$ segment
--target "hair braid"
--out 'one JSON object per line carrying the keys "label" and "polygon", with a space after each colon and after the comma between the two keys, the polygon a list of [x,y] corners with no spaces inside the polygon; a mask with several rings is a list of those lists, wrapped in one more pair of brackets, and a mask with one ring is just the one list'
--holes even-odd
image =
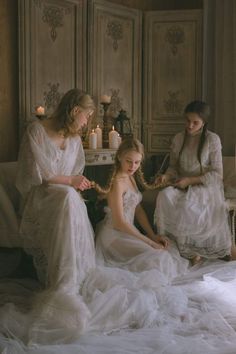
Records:
{"label": "hair braid", "polygon": [[93,187],[97,193],[104,196],[105,197],[110,191],[112,187],[113,183],[114,180],[117,174],[118,169],[116,165],[114,165],[114,169],[113,170],[110,178],[108,183],[106,187],[102,187],[97,183],[94,181],[91,182],[92,189]]}
{"label": "hair braid", "polygon": [[202,169],[201,156],[202,150],[206,139],[207,127],[207,123],[205,123],[203,127],[203,128],[200,139],[197,152],[197,156],[200,166],[201,172],[202,174]]}
{"label": "hair braid", "polygon": [[154,183],[150,184],[146,181],[142,170],[141,167],[139,167],[135,174],[135,176],[137,179],[137,181],[141,186],[144,190],[152,190],[157,189],[157,185]]}

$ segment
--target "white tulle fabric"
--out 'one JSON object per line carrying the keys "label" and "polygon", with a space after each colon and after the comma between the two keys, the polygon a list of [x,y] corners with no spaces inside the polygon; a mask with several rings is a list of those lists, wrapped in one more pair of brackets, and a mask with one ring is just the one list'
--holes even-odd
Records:
{"label": "white tulle fabric", "polygon": [[[57,336],[63,327],[69,329],[71,335],[73,329],[80,332],[86,325],[89,313],[86,307],[78,295],[80,285],[89,270],[95,266],[94,233],[87,214],[86,206],[80,194],[72,187],[64,185],[54,184],[45,185],[44,181],[52,177],[60,175],[77,175],[83,173],[84,163],[84,154],[80,137],[67,138],[63,151],[51,141],[42,125],[36,121],[28,127],[22,143],[18,162],[17,187],[23,197],[24,205],[20,230],[25,250],[33,256],[35,266],[40,280],[45,285],[47,290],[37,295],[34,300],[34,311],[33,315],[35,319],[31,326],[30,340],[38,342],[46,342]],[[54,330],[54,334],[49,335],[49,330]]]}
{"label": "white tulle fabric", "polygon": [[[189,263],[181,257],[173,242],[166,251],[154,249],[140,240],[131,235],[125,234],[113,228],[111,211],[107,206],[106,211],[106,215],[103,221],[98,226],[96,240],[96,254],[98,263],[114,267],[118,267],[129,270],[133,272],[138,272],[155,269],[156,272],[159,272],[159,278],[164,280],[165,284],[178,275],[186,272]],[[141,202],[142,197],[140,192],[129,189],[123,196],[123,201],[124,215],[127,221],[132,224],[134,223],[134,215],[137,204]]]}
{"label": "white tulle fabric", "polygon": [[[202,185],[189,186],[187,190],[181,190],[171,187],[166,188],[158,194],[156,203],[155,220],[160,233],[168,235],[176,240],[180,253],[185,257],[190,258],[197,254],[207,258],[216,258],[223,257],[230,254],[231,242],[231,234],[224,196],[222,180],[222,164],[221,143],[219,137],[215,133],[208,131],[202,153],[202,162],[203,176],[201,177]],[[167,172],[174,177],[189,176],[197,176],[201,175],[200,165],[197,159],[197,148],[199,141],[200,135],[188,136],[178,164],[177,161],[184,137],[184,133],[182,132],[175,136],[172,146],[170,158],[170,166]]]}
{"label": "white tulle fabric", "polygon": [[[97,237],[97,251],[98,265],[89,270],[77,292],[69,283],[64,293],[47,291],[40,293],[39,283],[27,280],[0,280],[0,352],[4,354],[149,354],[204,354],[235,354],[236,340],[236,262],[210,261],[187,269],[188,262],[179,256],[173,243],[168,251],[153,250],[129,235],[123,234],[113,229],[110,209],[106,208],[106,216],[99,226]],[[128,190],[123,197],[124,214],[129,222],[133,222],[135,206],[142,200],[140,194],[132,190]],[[72,308],[76,312],[73,316]]]}
{"label": "white tulle fabric", "polygon": [[[113,232],[110,210],[107,208],[107,216],[100,226],[98,237],[98,257],[100,265],[90,270],[73,302],[71,298],[57,299],[57,291],[54,296],[49,292],[52,307],[59,311],[52,310],[50,318],[47,312],[42,314],[40,324],[38,318],[38,310],[34,306],[35,296],[40,298],[38,284],[24,280],[0,280],[0,342],[0,352],[6,354],[108,354],[112,353],[117,354],[160,354],[197,354],[201,353],[214,354],[234,354],[236,342],[236,262],[207,261],[202,265],[186,269],[186,261],[173,252],[174,246],[168,251],[154,251],[155,255],[150,250],[134,243],[126,243],[131,236]],[[135,206],[140,200],[139,192],[129,191],[124,196],[124,208],[127,219],[132,220]],[[83,328],[68,314],[73,306],[79,309],[81,318],[87,318],[87,327]],[[122,247],[118,249],[118,254],[113,253],[116,246],[115,241],[122,237]],[[121,255],[123,262],[118,262]],[[61,318],[54,314],[61,313]],[[111,242],[107,241],[111,234]],[[113,262],[113,254],[117,257]],[[44,302],[47,294],[42,297]],[[37,325],[35,336],[35,322]],[[85,333],[80,335],[85,328]],[[47,321],[43,321],[45,315]],[[159,261],[160,256],[162,265]],[[132,262],[127,261],[131,258]]]}

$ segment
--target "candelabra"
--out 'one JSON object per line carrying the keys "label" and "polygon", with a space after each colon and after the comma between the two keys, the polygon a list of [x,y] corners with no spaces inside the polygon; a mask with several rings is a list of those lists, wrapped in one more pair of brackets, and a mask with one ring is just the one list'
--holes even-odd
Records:
{"label": "candelabra", "polygon": [[109,146],[109,119],[108,114],[107,112],[110,105],[110,102],[101,102],[101,104],[103,107],[104,114],[103,115],[103,136],[102,134],[103,146],[104,148],[108,148]]}

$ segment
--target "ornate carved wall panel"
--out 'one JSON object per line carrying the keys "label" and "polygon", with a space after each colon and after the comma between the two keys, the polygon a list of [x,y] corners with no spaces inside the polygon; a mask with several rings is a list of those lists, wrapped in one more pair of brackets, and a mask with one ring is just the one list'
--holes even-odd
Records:
{"label": "ornate carved wall panel", "polygon": [[127,115],[131,120],[136,137],[141,135],[141,70],[141,50],[142,40],[141,36],[142,32],[141,12],[138,10],[127,8],[100,0],[92,0],[89,4],[89,60],[89,87],[94,96],[98,98],[103,94],[107,94],[112,96],[112,100],[110,108],[110,114],[116,116],[121,108],[127,111]]}
{"label": "ornate carved wall panel", "polygon": [[24,129],[24,125],[32,118],[36,105],[41,104],[46,108],[46,112],[50,113],[57,103],[61,96],[69,89],[73,87],[77,87],[86,88],[86,40],[87,0],[19,0],[19,40],[20,62],[20,119],[21,129]]}
{"label": "ornate carved wall panel", "polygon": [[170,142],[174,134],[183,128],[184,122],[182,115],[183,110],[187,103],[194,99],[201,99],[201,84],[202,40],[201,21],[202,15],[200,10],[192,10],[190,11],[170,11],[148,12],[145,15],[144,34],[144,90],[143,94],[144,100],[144,143],[147,148],[148,153],[165,152],[169,150]]}

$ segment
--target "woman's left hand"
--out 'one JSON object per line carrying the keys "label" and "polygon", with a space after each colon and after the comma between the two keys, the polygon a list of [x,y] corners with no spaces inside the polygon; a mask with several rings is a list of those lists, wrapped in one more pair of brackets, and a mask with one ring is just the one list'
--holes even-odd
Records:
{"label": "woman's left hand", "polygon": [[159,235],[157,235],[156,239],[155,237],[155,242],[161,244],[163,247],[164,248],[166,249],[169,245],[169,239],[163,236]]}
{"label": "woman's left hand", "polygon": [[191,179],[188,177],[184,177],[179,179],[174,183],[174,187],[181,189],[186,189],[190,184],[191,186]]}

